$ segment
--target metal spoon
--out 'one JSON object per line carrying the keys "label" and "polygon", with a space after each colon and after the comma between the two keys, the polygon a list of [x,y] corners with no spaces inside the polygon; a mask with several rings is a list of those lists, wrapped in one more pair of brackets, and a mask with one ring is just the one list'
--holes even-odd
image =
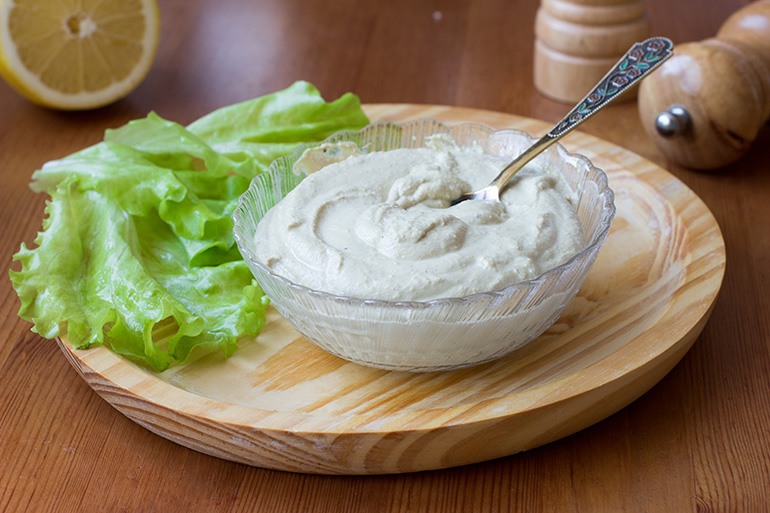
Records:
{"label": "metal spoon", "polygon": [[477,191],[465,194],[450,203],[454,205],[466,200],[476,199],[498,201],[502,192],[509,183],[510,179],[532,159],[595,113],[660,65],[673,54],[673,44],[668,38],[654,37],[639,43],[635,43],[607,74],[599,82],[554,128],[506,166],[490,185]]}

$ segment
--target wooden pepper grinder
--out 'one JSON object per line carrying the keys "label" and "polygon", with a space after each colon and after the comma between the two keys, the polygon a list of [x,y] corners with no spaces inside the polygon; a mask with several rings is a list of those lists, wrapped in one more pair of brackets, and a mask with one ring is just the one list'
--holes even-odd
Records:
{"label": "wooden pepper grinder", "polygon": [[770,0],[760,0],[739,10],[725,21],[715,38],[679,45],[671,58],[641,84],[639,92],[639,110],[643,127],[669,160],[683,166],[696,169],[710,169],[720,167],[737,160],[750,146],[760,129],[770,116]]}
{"label": "wooden pepper grinder", "polygon": [[[556,100],[569,103],[576,103],[600,80],[633,43],[645,40],[650,36],[650,24],[644,0],[542,0],[535,22],[534,85],[544,95]],[[633,94],[627,94],[628,98],[634,98]]]}

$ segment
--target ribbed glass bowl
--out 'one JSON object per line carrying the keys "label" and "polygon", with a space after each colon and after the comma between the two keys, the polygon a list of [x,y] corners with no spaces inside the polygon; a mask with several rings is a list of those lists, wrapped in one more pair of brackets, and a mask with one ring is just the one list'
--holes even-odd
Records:
{"label": "ribbed glass bowl", "polygon": [[[330,353],[361,364],[388,369],[419,372],[454,369],[478,364],[502,357],[536,338],[553,324],[581,286],[607,235],[615,212],[612,190],[608,186],[606,175],[583,156],[569,153],[558,143],[539,156],[560,168],[567,182],[579,198],[576,210],[586,238],[585,248],[567,262],[531,280],[515,284],[500,290],[460,297],[420,301],[388,301],[337,296],[298,285],[274,273],[255,258],[255,244],[270,244],[270,240],[253,240],[257,225],[264,215],[304,178],[293,173],[293,165],[310,145],[298,147],[290,154],[273,162],[268,171],[256,177],[242,196],[234,213],[234,234],[239,249],[257,280],[279,313],[305,337]],[[427,137],[437,134],[449,134],[458,144],[479,146],[487,153],[512,159],[532,143],[534,138],[518,130],[496,130],[477,124],[447,126],[435,120],[420,120],[401,124],[387,123],[372,124],[359,131],[344,131],[331,136],[325,142],[353,141],[364,151],[425,147]]]}

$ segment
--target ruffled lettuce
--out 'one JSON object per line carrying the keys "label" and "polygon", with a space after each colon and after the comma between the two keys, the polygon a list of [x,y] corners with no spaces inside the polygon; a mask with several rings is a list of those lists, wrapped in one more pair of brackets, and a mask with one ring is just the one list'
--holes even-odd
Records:
{"label": "ruffled lettuce", "polygon": [[232,354],[239,338],[256,336],[264,325],[267,300],[235,247],[231,217],[239,198],[253,177],[265,170],[274,159],[291,151],[298,143],[320,140],[341,129],[358,129],[368,123],[357,98],[349,93],[332,102],[326,102],[312,85],[299,81],[285,90],[217,110],[186,127],[152,114],[106,133],[103,142],[45,165],[33,174],[32,189],[50,195],[42,228],[32,249],[23,245],[13,259],[22,265],[19,271],[10,270],[11,281],[21,301],[19,316],[33,323],[33,330],[46,338],[64,337],[78,349],[104,343],[117,353],[159,371],[186,359],[194,348]]}

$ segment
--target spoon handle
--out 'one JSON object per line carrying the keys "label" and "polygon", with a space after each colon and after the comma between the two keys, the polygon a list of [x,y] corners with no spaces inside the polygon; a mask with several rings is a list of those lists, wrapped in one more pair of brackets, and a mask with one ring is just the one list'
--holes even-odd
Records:
{"label": "spoon handle", "polygon": [[654,37],[639,43],[635,43],[615,65],[599,82],[547,135],[551,137],[559,137],[567,133],[632,86],[673,54],[673,44],[669,39],[661,37]]}
{"label": "spoon handle", "polygon": [[501,191],[508,182],[525,164],[613,100],[656,68],[673,54],[673,44],[669,39],[662,37],[654,37],[639,43],[635,43],[615,65],[575,107],[545,135],[506,167],[493,182]]}

